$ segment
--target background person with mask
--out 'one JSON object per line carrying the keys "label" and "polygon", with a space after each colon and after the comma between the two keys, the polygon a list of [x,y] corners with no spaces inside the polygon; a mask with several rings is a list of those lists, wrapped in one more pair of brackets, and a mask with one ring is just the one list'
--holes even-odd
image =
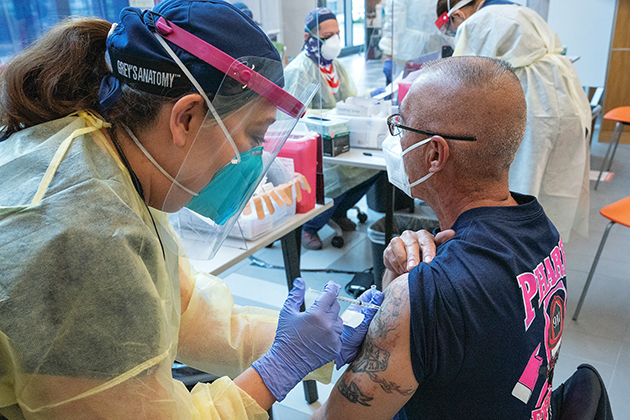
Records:
{"label": "background person with mask", "polygon": [[456,31],[454,56],[484,56],[497,58],[509,62],[520,80],[526,97],[528,108],[528,126],[523,141],[510,170],[510,188],[514,191],[536,196],[550,219],[554,222],[564,241],[568,242],[572,228],[584,236],[588,236],[589,188],[590,154],[588,150],[591,119],[590,105],[576,72],[569,59],[562,55],[563,47],[556,33],[535,11],[506,0],[437,0],[438,26],[450,33]]}
{"label": "background person with mask", "polygon": [[[125,8],[117,25],[97,19],[77,19],[60,24],[5,66],[0,87],[0,273],[0,417],[14,419],[238,419],[265,418],[273,401],[280,400],[309,372],[335,359],[339,365],[352,358],[372,314],[366,313],[367,323],[358,329],[343,328],[336,299],[340,286],[331,281],[315,304],[300,314],[306,284],[297,278],[281,312],[235,306],[225,282],[190,268],[167,214],[187,207],[213,220],[208,226],[229,230],[317,88],[307,83],[291,93],[279,87],[283,74],[279,55],[262,30],[228,3],[218,0],[165,0],[152,11]],[[191,393],[171,375],[174,358],[193,367],[223,376],[211,384],[198,384]],[[226,76],[225,62],[238,71]],[[265,140],[267,129],[273,130],[275,136]],[[250,79],[259,82],[247,89]]]}
{"label": "background person with mask", "polygon": [[337,59],[342,47],[339,35],[339,26],[335,14],[327,8],[321,7],[309,12],[305,18],[304,37],[304,45],[302,50],[289,64],[285,69],[286,84],[288,89],[298,83],[297,76],[302,73],[307,75],[316,83],[321,82],[321,87],[310,103],[310,107],[316,109],[330,109],[335,108],[337,102],[356,95],[357,91],[354,82],[341,62]]}
{"label": "background person with mask", "polygon": [[[303,49],[289,64],[285,69],[285,81],[287,89],[290,89],[303,81],[304,74],[312,83],[320,83],[320,89],[308,106],[314,109],[332,109],[336,107],[336,103],[356,94],[356,88],[352,79],[342,64],[337,58],[341,50],[339,27],[336,17],[328,8],[320,7],[309,12],[305,19],[304,38],[305,42]],[[322,242],[317,232],[332,219],[344,231],[356,230],[356,224],[347,217],[347,211],[353,207],[376,181],[381,171],[324,163],[325,196],[334,198],[333,207],[302,226],[302,244],[306,249],[322,249]]]}

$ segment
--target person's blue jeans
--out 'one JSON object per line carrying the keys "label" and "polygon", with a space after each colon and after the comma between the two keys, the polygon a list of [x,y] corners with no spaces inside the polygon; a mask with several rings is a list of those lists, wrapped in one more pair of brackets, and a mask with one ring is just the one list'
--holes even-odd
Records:
{"label": "person's blue jeans", "polygon": [[383,175],[386,172],[382,171],[376,175],[360,184],[354,187],[337,197],[333,199],[333,206],[329,209],[307,222],[302,226],[302,230],[307,232],[310,235],[317,233],[323,226],[327,224],[330,219],[339,219],[345,217],[348,210],[352,208],[366,193],[369,188],[377,181],[378,177]]}

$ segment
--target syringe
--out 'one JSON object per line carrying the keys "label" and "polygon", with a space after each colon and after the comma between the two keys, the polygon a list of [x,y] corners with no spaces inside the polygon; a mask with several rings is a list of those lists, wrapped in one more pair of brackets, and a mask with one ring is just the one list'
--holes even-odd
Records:
{"label": "syringe", "polygon": [[[373,309],[380,309],[380,306],[372,304],[368,302],[364,302],[359,300],[360,299],[354,299],[342,296],[337,296],[337,300],[341,302],[346,302],[351,304],[358,305]],[[321,291],[310,288],[307,288],[307,293],[315,293],[320,294],[323,292]],[[375,288],[374,284],[371,288]]]}

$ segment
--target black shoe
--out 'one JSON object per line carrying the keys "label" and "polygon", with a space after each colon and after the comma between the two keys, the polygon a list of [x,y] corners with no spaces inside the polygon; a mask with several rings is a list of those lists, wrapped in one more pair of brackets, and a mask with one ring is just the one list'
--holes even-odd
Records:
{"label": "black shoe", "polygon": [[356,224],[353,222],[347,217],[341,217],[343,218],[333,219],[334,222],[338,224],[342,231],[347,232],[356,230]]}

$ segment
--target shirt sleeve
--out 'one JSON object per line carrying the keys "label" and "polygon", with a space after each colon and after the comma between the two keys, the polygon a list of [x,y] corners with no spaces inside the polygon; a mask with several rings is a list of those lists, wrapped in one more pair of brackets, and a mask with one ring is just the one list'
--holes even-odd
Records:
{"label": "shirt sleeve", "polygon": [[423,383],[427,381],[445,380],[456,372],[462,361],[464,354],[464,346],[463,337],[464,323],[457,298],[449,283],[448,278],[444,276],[438,261],[434,259],[431,264],[422,263],[411,271],[408,278],[410,294],[410,345],[412,365],[415,377],[421,388]]}

